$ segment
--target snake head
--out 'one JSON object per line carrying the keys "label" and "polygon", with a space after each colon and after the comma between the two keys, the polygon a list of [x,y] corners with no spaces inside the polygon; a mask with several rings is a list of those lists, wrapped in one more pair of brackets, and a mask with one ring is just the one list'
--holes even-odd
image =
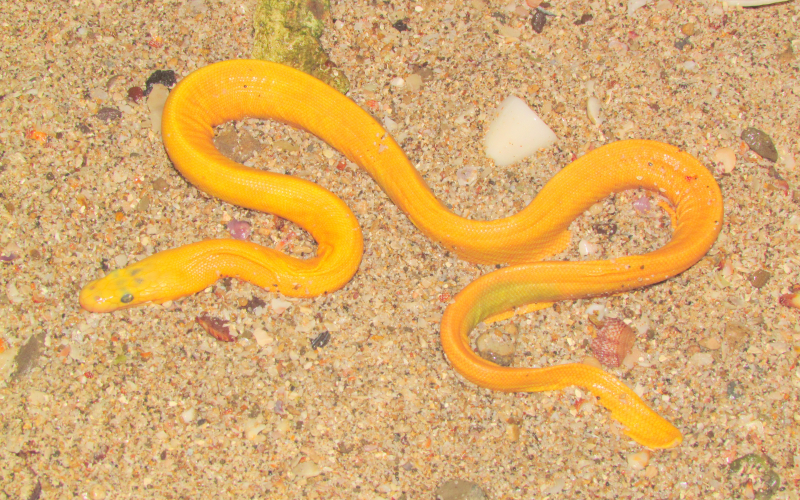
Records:
{"label": "snake head", "polygon": [[170,281],[169,272],[149,262],[150,258],[141,261],[121,269],[114,270],[104,277],[89,283],[81,290],[79,298],[80,305],[85,309],[92,312],[110,312],[120,309],[132,307],[151,301],[160,303],[173,297],[165,297],[165,289]]}

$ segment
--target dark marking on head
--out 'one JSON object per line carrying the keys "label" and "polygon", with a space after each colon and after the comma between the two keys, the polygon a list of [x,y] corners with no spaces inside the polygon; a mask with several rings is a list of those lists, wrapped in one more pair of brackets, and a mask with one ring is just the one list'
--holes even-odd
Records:
{"label": "dark marking on head", "polygon": [[134,298],[134,296],[130,293],[126,293],[120,299],[122,303],[130,303]]}

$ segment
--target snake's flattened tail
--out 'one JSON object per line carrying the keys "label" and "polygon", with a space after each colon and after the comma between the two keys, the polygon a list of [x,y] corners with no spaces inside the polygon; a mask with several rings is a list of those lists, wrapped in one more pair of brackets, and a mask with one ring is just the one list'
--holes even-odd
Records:
{"label": "snake's flattened tail", "polygon": [[682,434],[676,427],[653,410],[626,385],[613,375],[601,369],[579,363],[570,363],[543,368],[532,369],[528,368],[506,369],[507,381],[520,392],[535,392],[564,389],[573,386],[581,388],[593,394],[605,408],[609,410],[612,417],[623,425],[625,434],[638,443],[649,448],[670,448],[682,443]]}
{"label": "snake's flattened tail", "polygon": [[621,423],[625,427],[624,433],[639,444],[652,448],[669,448],[679,445],[682,441],[682,434],[676,427],[653,410],[637,395],[626,385],[617,378],[605,371],[588,365],[580,364],[567,364],[544,369],[562,371],[561,376],[565,385],[573,385],[583,388],[596,396],[601,404],[611,412],[612,417]]}
{"label": "snake's flattened tail", "polygon": [[[566,364],[543,368],[518,368],[502,367],[482,358],[472,350],[468,334],[478,323],[509,309],[530,303],[538,305],[577,297],[575,284],[554,281],[555,276],[570,275],[570,270],[579,263],[550,263],[530,264],[501,269],[483,276],[463,289],[445,311],[441,325],[441,340],[444,352],[456,371],[469,381],[484,388],[509,392],[536,392],[562,389],[572,386],[580,387],[595,395],[599,400],[625,428],[625,433],[637,442],[651,448],[666,448],[678,445],[683,439],[678,429],[647,406],[645,402],[616,377],[600,369],[582,364]],[[594,294],[610,292],[610,288],[579,282],[579,290],[593,290]]]}

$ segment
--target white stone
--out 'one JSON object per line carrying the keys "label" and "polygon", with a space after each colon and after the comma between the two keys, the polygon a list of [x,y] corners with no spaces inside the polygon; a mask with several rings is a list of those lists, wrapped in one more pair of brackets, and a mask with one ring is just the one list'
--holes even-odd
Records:
{"label": "white stone", "polygon": [[510,165],[531,155],[538,149],[547,147],[553,144],[557,138],[555,134],[523,100],[511,95],[500,104],[497,115],[493,122],[489,125],[485,140],[486,155],[493,160],[499,166],[505,166]]}

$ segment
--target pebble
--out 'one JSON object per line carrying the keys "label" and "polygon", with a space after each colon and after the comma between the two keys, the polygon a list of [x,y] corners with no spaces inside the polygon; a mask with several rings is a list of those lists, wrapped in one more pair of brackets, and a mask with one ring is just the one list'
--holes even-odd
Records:
{"label": "pebble", "polygon": [[313,477],[318,475],[322,473],[321,468],[314,461],[306,460],[301,462],[292,468],[292,473],[299,478],[304,478]]}
{"label": "pebble", "polygon": [[92,500],[101,500],[106,498],[107,494],[106,489],[103,485],[95,483],[92,486],[89,491],[89,498]]}
{"label": "pebble", "polygon": [[0,252],[0,261],[7,262],[13,261],[18,258],[23,253],[21,249],[16,242],[12,241]]}
{"label": "pebble", "polygon": [[635,128],[635,124],[630,120],[626,120],[616,129],[615,129],[614,133],[618,138],[623,139],[628,133],[632,132]]}
{"label": "pebble", "polygon": [[531,24],[532,28],[535,32],[540,34],[542,33],[547,21],[547,15],[540,10],[536,9],[533,14],[531,20]]}
{"label": "pebble", "polygon": [[510,366],[514,359],[515,347],[513,341],[508,341],[500,333],[493,329],[481,335],[477,338],[476,343],[478,352],[483,358],[502,366]]}
{"label": "pebble", "polygon": [[465,167],[458,170],[456,174],[458,184],[461,186],[465,186],[472,185],[477,181],[478,175],[478,169],[474,167]]}
{"label": "pebble", "polygon": [[263,431],[267,426],[261,422],[260,418],[248,418],[244,420],[243,424],[243,428],[245,435],[246,439],[253,441],[261,431]]}
{"label": "pebble", "polygon": [[741,135],[741,139],[755,152],[762,157],[773,162],[777,161],[778,157],[778,152],[771,138],[764,132],[756,128],[751,127],[744,130]]}
{"label": "pebble", "polygon": [[631,469],[638,471],[640,470],[644,470],[648,463],[652,453],[648,450],[643,450],[638,452],[629,454],[627,457],[627,462]]}
{"label": "pebble", "polygon": [[423,83],[423,79],[422,75],[414,73],[407,77],[405,82],[406,86],[406,90],[410,92],[414,92],[419,91],[422,87]]}
{"label": "pebble", "polygon": [[111,107],[103,107],[98,111],[96,115],[99,120],[107,122],[119,120],[122,114],[118,109]]}
{"label": "pebble", "polygon": [[160,133],[161,125],[161,120],[165,103],[169,94],[169,90],[166,86],[159,84],[155,84],[149,94],[147,101],[147,105],[150,112],[151,126],[154,132]]}
{"label": "pebble", "polygon": [[497,166],[508,166],[531,155],[538,149],[548,147],[554,143],[557,138],[555,134],[528,105],[524,100],[514,96],[509,96],[500,104],[496,118],[489,125],[485,138],[485,148],[486,156],[492,159]]}
{"label": "pebble", "polygon": [[698,341],[699,345],[709,350],[717,350],[721,347],[721,343],[718,338],[713,337],[705,338]]}
{"label": "pebble", "polygon": [[520,435],[520,429],[518,424],[514,423],[509,423],[506,427],[506,436],[509,442],[518,442]]}
{"label": "pebble", "polygon": [[127,265],[128,261],[128,257],[124,254],[120,254],[115,257],[114,260],[115,263],[117,268],[123,268]]}
{"label": "pebble", "polygon": [[566,482],[564,478],[558,478],[550,485],[542,489],[542,495],[557,495],[561,493],[564,489],[566,485]]}
{"label": "pebble", "polygon": [[390,81],[390,85],[397,88],[403,87],[405,85],[405,81],[403,78],[399,77],[395,77]]}
{"label": "pebble", "polygon": [[673,5],[669,0],[661,0],[655,4],[655,10],[663,12],[672,9]]}
{"label": "pebble", "polygon": [[747,279],[753,287],[759,289],[766,285],[771,277],[771,273],[763,269],[759,269],[761,270],[756,271],[748,276]]}
{"label": "pebble", "polygon": [[253,331],[253,336],[258,346],[262,347],[272,342],[271,338],[264,329],[259,328]]}
{"label": "pebble", "polygon": [[32,405],[41,405],[47,403],[49,398],[48,394],[37,390],[34,390],[29,393],[28,402]]}
{"label": "pebble", "polygon": [[435,491],[435,500],[488,500],[488,498],[482,489],[477,484],[467,481],[457,479],[447,481],[438,487]]}
{"label": "pebble", "polygon": [[793,293],[785,294],[779,297],[779,303],[784,306],[797,309],[800,309],[800,295]]}
{"label": "pebble", "polygon": [[92,89],[89,93],[89,97],[94,100],[101,101],[107,100],[109,97],[109,95],[105,90],[101,89]]}
{"label": "pebble", "polygon": [[634,210],[639,214],[644,215],[650,212],[653,208],[649,197],[645,196],[642,196],[633,201],[633,206]]}
{"label": "pebble", "polygon": [[648,4],[651,0],[628,0],[627,11],[627,16],[632,16],[635,11],[644,6]]}
{"label": "pebble", "polygon": [[270,307],[274,313],[280,315],[293,304],[286,300],[278,298],[273,298],[270,303]]}
{"label": "pebble", "polygon": [[712,158],[716,166],[715,171],[716,175],[726,174],[730,174],[736,166],[736,158],[735,151],[729,147],[724,147],[716,150],[713,155]]}
{"label": "pebble", "polygon": [[709,353],[696,353],[691,356],[689,362],[694,366],[700,367],[703,366],[710,366],[713,362],[713,355]]}
{"label": "pebble", "polygon": [[195,407],[193,407],[188,409],[181,413],[181,419],[182,419],[184,423],[188,424],[194,421],[196,417],[196,411]]}
{"label": "pebble", "polygon": [[578,246],[580,255],[583,257],[586,257],[597,254],[601,251],[599,245],[590,242],[586,240],[581,240]]}
{"label": "pebble", "polygon": [[235,239],[244,241],[248,240],[252,232],[252,228],[249,222],[233,219],[227,222],[227,228],[230,235]]}
{"label": "pebble", "polygon": [[681,26],[681,32],[686,36],[690,36],[694,35],[695,31],[695,27],[694,23],[687,23]]}
{"label": "pebble", "polygon": [[142,88],[137,86],[132,87],[127,90],[128,99],[133,102],[138,103],[144,96],[144,92]]}
{"label": "pebble", "polygon": [[385,129],[389,132],[394,132],[398,127],[398,126],[397,122],[390,117],[388,116],[387,116],[383,118],[383,125]]}
{"label": "pebble", "polygon": [[513,28],[506,26],[501,26],[499,29],[499,34],[505,38],[514,39],[519,39],[521,32],[519,29]]}
{"label": "pebble", "polygon": [[748,327],[741,323],[734,321],[726,323],[725,332],[725,339],[732,350],[737,350],[742,348],[746,339],[750,337],[752,333]]}
{"label": "pebble", "polygon": [[166,88],[173,87],[176,83],[176,79],[174,71],[170,70],[155,70],[146,81],[146,86],[144,92],[145,95],[149,95],[156,87],[158,85],[164,86]]}
{"label": "pebble", "polygon": [[164,177],[160,177],[152,182],[153,190],[164,193],[168,191],[170,187],[167,181]]}
{"label": "pebble", "polygon": [[624,43],[617,40],[613,40],[608,45],[609,49],[619,53],[621,55],[625,55],[629,49],[628,45]]}

